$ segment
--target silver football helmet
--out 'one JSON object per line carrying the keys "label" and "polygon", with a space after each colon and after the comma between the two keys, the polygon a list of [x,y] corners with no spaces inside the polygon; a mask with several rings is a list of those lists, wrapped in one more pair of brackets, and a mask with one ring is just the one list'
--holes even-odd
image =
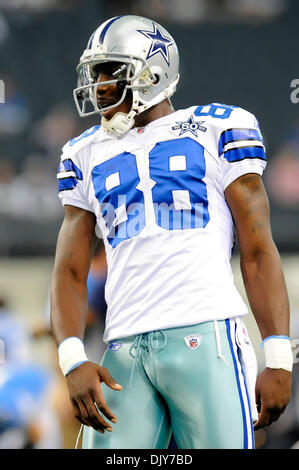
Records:
{"label": "silver football helmet", "polygon": [[[165,29],[153,20],[133,15],[125,15],[109,19],[97,28],[91,37],[77,67],[78,79],[78,84],[73,93],[76,106],[81,117],[99,113],[118,106],[123,102],[129,89],[131,90],[132,98],[132,106],[128,114],[118,112],[109,120],[102,116],[102,126],[107,133],[120,136],[130,130],[134,124],[134,117],[174,94],[179,78],[179,54],[175,41]],[[116,83],[120,91],[120,99],[115,103],[100,104],[97,98],[98,86]],[[99,83],[98,79],[97,66],[108,62],[118,63],[119,67],[113,74],[114,79]]]}

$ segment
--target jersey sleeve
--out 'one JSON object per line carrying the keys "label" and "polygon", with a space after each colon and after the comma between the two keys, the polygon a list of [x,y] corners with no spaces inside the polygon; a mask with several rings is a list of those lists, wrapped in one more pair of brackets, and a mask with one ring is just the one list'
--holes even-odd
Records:
{"label": "jersey sleeve", "polygon": [[236,179],[246,173],[255,173],[262,175],[267,163],[265,146],[263,137],[260,130],[258,121],[254,115],[240,108],[235,108],[230,119],[226,120],[224,129],[219,129],[218,147],[218,151],[221,167],[223,191]]}
{"label": "jersey sleeve", "polygon": [[72,151],[68,144],[66,144],[63,149],[59,166],[58,167],[57,177],[58,185],[58,196],[63,205],[71,205],[93,212],[88,200],[85,177],[86,171],[84,171],[84,155],[82,155],[82,150],[77,152]]}

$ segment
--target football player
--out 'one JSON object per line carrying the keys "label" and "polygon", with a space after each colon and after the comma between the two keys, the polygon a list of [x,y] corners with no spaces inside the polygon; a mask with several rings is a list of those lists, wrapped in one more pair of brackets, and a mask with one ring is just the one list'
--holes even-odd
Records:
{"label": "football player", "polygon": [[[65,208],[65,216],[58,238],[52,285],[52,328],[58,345],[59,361],[67,382],[75,416],[84,425],[83,448],[167,448],[172,431],[178,448],[254,448],[254,431],[277,420],[286,407],[290,396],[292,356],[289,334],[289,309],[287,293],[279,255],[271,234],[268,199],[261,178],[266,162],[265,148],[257,120],[253,114],[241,108],[217,103],[198,105],[175,111],[170,101],[179,80],[179,55],[175,41],[163,27],[151,19],[127,15],[106,20],[92,35],[78,65],[78,85],[73,94],[80,116],[101,115],[101,125],[96,125],[64,146],[58,173],[59,196]],[[83,343],[87,302],[86,284],[95,238],[103,236],[108,266],[106,289],[107,312],[104,338],[107,348],[100,365],[89,361]],[[266,368],[257,377],[256,358],[243,321],[247,308],[234,284],[230,262],[234,238],[234,225],[240,247],[242,273],[250,305],[260,331],[265,352]]]}

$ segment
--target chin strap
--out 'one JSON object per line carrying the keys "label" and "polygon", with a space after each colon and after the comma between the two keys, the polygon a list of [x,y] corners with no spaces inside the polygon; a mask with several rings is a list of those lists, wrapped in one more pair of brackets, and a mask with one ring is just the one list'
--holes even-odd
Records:
{"label": "chin strap", "polygon": [[[132,108],[128,114],[120,112],[117,112],[112,118],[108,120],[102,115],[101,123],[104,130],[108,135],[112,135],[116,137],[120,137],[126,133],[134,126],[135,122],[134,118],[138,113],[138,115],[157,104],[161,103],[163,99],[167,98],[172,110],[175,111],[172,104],[170,100],[170,96],[174,93],[173,87],[169,87],[166,91],[165,89],[161,100],[161,96],[156,97],[156,99],[152,101],[150,107],[146,104],[141,104],[135,105],[135,108]],[[175,84],[178,82],[176,80]],[[133,99],[134,102],[134,96]]]}
{"label": "chin strap", "polygon": [[126,133],[133,127],[135,123],[134,118],[137,113],[133,109],[127,114],[120,112],[116,113],[109,121],[103,115],[102,118],[101,123],[105,132],[110,135],[117,137],[119,137]]}

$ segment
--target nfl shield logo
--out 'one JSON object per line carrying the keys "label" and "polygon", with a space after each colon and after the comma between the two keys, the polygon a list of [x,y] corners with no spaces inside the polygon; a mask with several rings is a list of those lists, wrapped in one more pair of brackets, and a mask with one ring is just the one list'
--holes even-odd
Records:
{"label": "nfl shield logo", "polygon": [[192,350],[193,349],[198,347],[198,342],[197,338],[191,338],[193,339],[189,340],[189,346]]}
{"label": "nfl shield logo", "polygon": [[184,338],[185,342],[189,349],[197,349],[199,346],[201,342],[201,335],[197,334],[193,334],[195,335],[190,335]]}

